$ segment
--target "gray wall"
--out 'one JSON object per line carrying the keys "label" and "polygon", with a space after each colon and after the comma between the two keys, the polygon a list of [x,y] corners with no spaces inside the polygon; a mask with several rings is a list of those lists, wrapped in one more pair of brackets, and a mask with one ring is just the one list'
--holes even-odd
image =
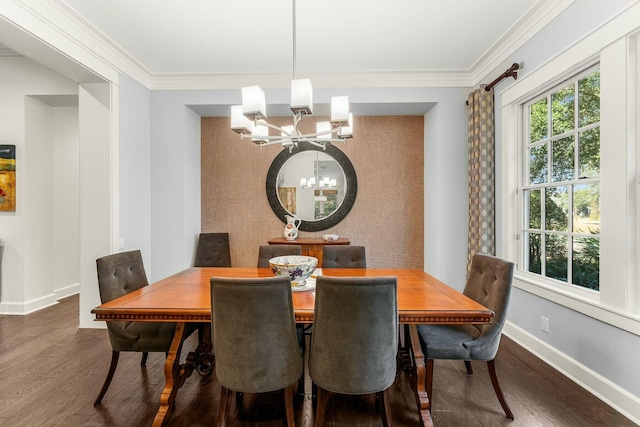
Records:
{"label": "gray wall", "polygon": [[[640,337],[550,301],[516,288],[513,292],[508,317],[510,322],[545,343],[635,395],[640,397],[640,372],[637,368],[637,356],[640,352]],[[631,2],[623,0],[606,1],[590,0],[578,0],[558,17],[514,54],[505,64],[522,63],[523,67],[519,72],[519,80],[567,48],[615,15]],[[500,112],[502,105],[500,90],[517,83],[509,79],[496,88],[496,159],[500,159],[505,142],[501,138],[502,121]],[[502,232],[506,225],[500,215],[500,209],[497,209],[498,255],[504,250],[500,245],[502,241]],[[501,195],[502,171],[498,170],[496,181],[497,206],[501,206],[503,202]],[[552,320],[550,334],[540,332],[540,316],[544,316]],[[504,68],[496,69],[484,81],[489,81],[502,72],[508,65]]]}

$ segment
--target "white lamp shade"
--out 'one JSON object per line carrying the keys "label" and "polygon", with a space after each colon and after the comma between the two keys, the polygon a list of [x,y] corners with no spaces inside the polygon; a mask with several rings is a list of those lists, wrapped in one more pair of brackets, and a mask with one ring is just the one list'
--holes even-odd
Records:
{"label": "white lamp shade", "polygon": [[336,179],[331,179],[330,182],[330,186],[332,187],[336,187],[337,183]]}
{"label": "white lamp shade", "polygon": [[265,136],[269,136],[269,129],[267,126],[259,125],[252,125],[251,137],[253,142],[268,142],[268,138],[260,138]]}
{"label": "white lamp shade", "polygon": [[313,104],[313,88],[310,79],[298,79],[292,80],[291,89],[291,100],[290,107],[293,113],[300,112],[304,114],[312,114]]}
{"label": "white lamp shade", "polygon": [[323,140],[325,139],[330,140],[332,136],[330,132],[332,128],[331,123],[324,121],[326,122],[317,122],[316,125],[316,132],[322,135],[318,135],[318,139],[322,139]]}
{"label": "white lamp shade", "polygon": [[252,123],[247,117],[243,115],[243,109],[242,105],[235,105],[231,107],[231,129],[235,132],[239,134],[246,133],[251,134],[251,129]]}
{"label": "white lamp shade", "polygon": [[316,185],[316,181],[315,177],[310,177],[312,178],[309,178],[308,182],[309,186],[314,186]]}
{"label": "white lamp shade", "polygon": [[302,187],[306,187],[307,185],[307,179],[305,178],[301,178],[300,182],[300,186]]}
{"label": "white lamp shade", "polygon": [[348,124],[346,125],[341,126],[338,132],[338,136],[341,138],[351,138],[353,133],[353,117],[352,113],[349,113],[349,115]]}
{"label": "white lamp shade", "polygon": [[266,104],[264,91],[257,85],[256,86],[242,87],[242,102],[243,114],[251,120],[260,119],[266,119]]}
{"label": "white lamp shade", "polygon": [[347,125],[349,118],[349,105],[348,96],[336,96],[331,98],[331,123],[335,125]]}

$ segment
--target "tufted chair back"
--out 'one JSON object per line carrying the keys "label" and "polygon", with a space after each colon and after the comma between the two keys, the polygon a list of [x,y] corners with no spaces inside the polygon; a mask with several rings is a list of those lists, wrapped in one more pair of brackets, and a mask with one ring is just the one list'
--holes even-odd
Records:
{"label": "tufted chair back", "polygon": [[197,267],[231,267],[231,263],[229,239],[229,233],[200,233],[194,266]]}
{"label": "tufted chair back", "polygon": [[474,358],[485,360],[493,359],[498,349],[501,333],[505,322],[510,296],[514,264],[492,256],[480,254],[474,254],[471,267],[468,272],[466,284],[463,294],[490,309],[496,314],[491,324],[473,325],[481,333],[472,345],[477,349],[482,349],[483,356]]}
{"label": "tufted chair back", "polygon": [[364,246],[338,245],[323,245],[323,253],[322,268],[366,268],[366,252]]}

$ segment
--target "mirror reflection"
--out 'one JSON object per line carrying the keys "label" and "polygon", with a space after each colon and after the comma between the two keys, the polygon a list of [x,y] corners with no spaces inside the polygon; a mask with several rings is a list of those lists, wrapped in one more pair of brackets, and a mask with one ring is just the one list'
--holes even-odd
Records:
{"label": "mirror reflection", "polygon": [[329,153],[313,150],[299,152],[292,156],[284,163],[277,176],[277,194],[281,205],[287,212],[296,216],[305,221],[319,221],[333,214],[340,207],[344,200],[346,189],[346,179],[344,171],[335,159]]}

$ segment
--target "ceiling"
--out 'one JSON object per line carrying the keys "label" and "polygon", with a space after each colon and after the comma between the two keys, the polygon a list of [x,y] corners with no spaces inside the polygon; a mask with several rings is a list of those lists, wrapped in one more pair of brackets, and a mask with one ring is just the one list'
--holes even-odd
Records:
{"label": "ceiling", "polygon": [[[527,25],[538,10],[549,5],[551,0],[296,0],[295,77],[310,73],[421,73],[469,71],[491,51],[508,39],[505,35]],[[293,74],[293,0],[237,0],[233,1],[189,0],[54,0],[57,4],[95,31],[152,76],[199,75],[228,75]]]}

